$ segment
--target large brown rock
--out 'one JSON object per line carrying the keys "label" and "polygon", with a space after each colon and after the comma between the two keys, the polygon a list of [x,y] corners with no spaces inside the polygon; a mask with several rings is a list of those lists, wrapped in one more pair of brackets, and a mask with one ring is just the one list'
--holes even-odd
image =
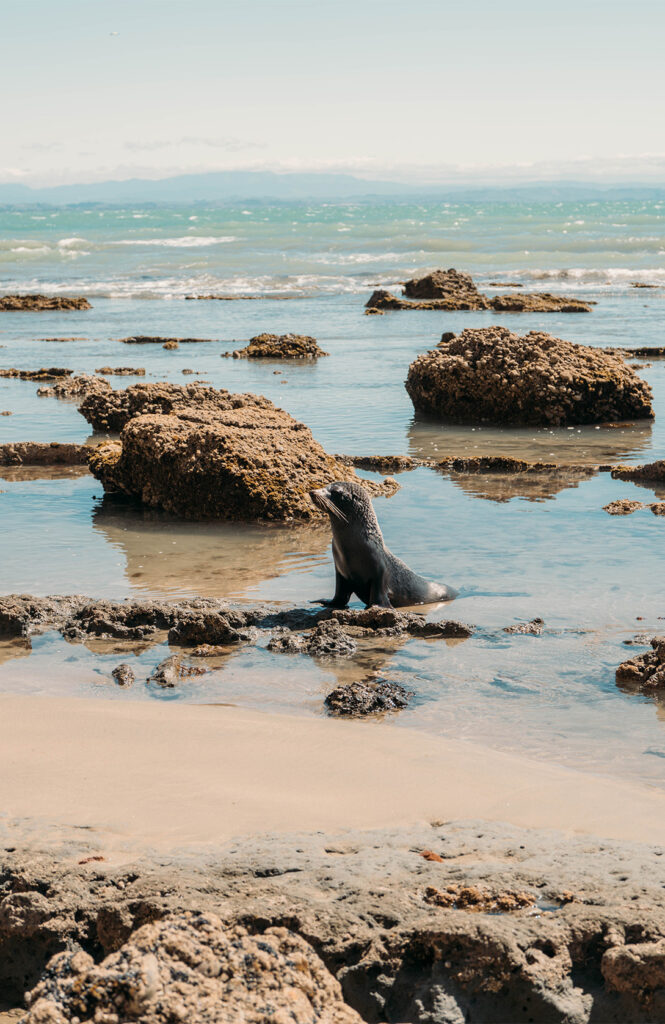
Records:
{"label": "large brown rock", "polygon": [[449,301],[451,309],[486,309],[488,305],[487,298],[479,292],[470,274],[451,268],[447,270],[436,270],[422,277],[409,280],[405,282],[403,294],[409,298],[416,299],[437,299]]}
{"label": "large brown rock", "polygon": [[595,348],[571,343],[542,332],[533,332],[521,337],[502,327],[466,329],[459,335],[441,342],[438,348],[418,357],[410,366],[405,386],[417,411],[455,422],[486,422],[533,425],[555,425],[598,423],[653,417],[651,388],[622,359]]}
{"label": "large brown rock", "polygon": [[0,296],[0,311],[42,311],[65,310],[84,310],[92,308],[87,299],[83,297],[48,296],[41,294],[22,295],[12,294]]}
{"label": "large brown rock", "polygon": [[169,1024],[176,1021],[190,1021],[194,1024],[287,1024],[361,1024],[362,1018],[342,1000],[341,987],[306,940],[284,928],[271,928],[259,935],[250,935],[244,928],[223,923],[215,914],[190,912],[142,926],[115,952],[98,964],[83,951],[58,953],[49,963],[43,978],[27,998],[29,1009],[24,1024],[66,1024],[76,1018],[82,1021],[139,1022],[143,1024]]}
{"label": "large brown rock", "polygon": [[[151,411],[130,418],[122,430],[121,441],[100,445],[90,456],[89,467],[106,489],[120,491],[139,498],[146,506],[159,507],[182,517],[196,519],[273,520],[314,519],[321,515],[314,507],[308,492],[334,480],[356,480],[355,471],[334,460],[314,439],[308,428],[261,396],[231,394],[193,384],[186,387],[141,385],[130,388],[120,400],[121,413],[104,420],[112,430],[130,415],[130,409]],[[98,410],[107,399],[117,402],[115,391],[111,396],[94,394],[87,397],[81,409],[89,415],[91,404]],[[372,493],[393,493],[398,486],[393,480],[381,486],[364,481]],[[171,411],[156,415],[151,408],[162,403]]]}

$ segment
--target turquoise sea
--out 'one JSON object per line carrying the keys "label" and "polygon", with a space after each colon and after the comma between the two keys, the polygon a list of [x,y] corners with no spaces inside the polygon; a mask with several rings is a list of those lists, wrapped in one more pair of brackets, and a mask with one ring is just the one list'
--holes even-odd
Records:
{"label": "turquoise sea", "polygon": [[[58,366],[86,373],[108,364],[146,367],[146,380],[207,380],[215,386],[264,394],[306,423],[329,452],[448,455],[489,453],[589,463],[648,461],[665,456],[665,359],[639,369],[654,389],[655,422],[583,429],[517,430],[446,426],[417,420],[403,384],[410,362],[447,332],[500,322],[522,333],[538,328],[589,345],[665,346],[665,202],[596,202],[578,203],[299,203],[116,208],[99,206],[0,208],[0,291],[87,295],[90,312],[0,313],[0,367]],[[323,698],[333,685],[375,669],[415,691],[414,703],[394,720],[401,725],[462,737],[593,771],[665,785],[665,704],[615,688],[614,671],[619,662],[644,648],[623,645],[636,633],[665,632],[665,520],[647,511],[613,519],[602,508],[613,498],[665,499],[650,489],[612,480],[607,474],[545,482],[534,488],[493,478],[448,477],[424,468],[400,476],[400,492],[375,504],[389,547],[416,569],[458,587],[461,596],[444,614],[478,625],[478,635],[462,643],[412,641],[332,665],[249,647],[215,663],[213,672],[169,695],[146,688],[140,680],[168,651],[161,646],[137,654],[139,682],[129,692],[116,689],[109,672],[122,658],[116,650],[68,644],[54,633],[34,639],[32,649],[0,642],[0,690],[137,700],[167,699],[233,703],[311,715],[324,714]],[[332,590],[328,529],[181,523],[159,513],[122,506],[103,498],[99,483],[75,471],[39,472],[0,468],[0,592],[72,593],[106,596],[199,594],[303,604]],[[466,270],[491,294],[494,281],[595,299],[592,314],[512,314],[412,311],[365,318],[362,307],[375,285],[397,289],[406,276],[439,266]],[[37,397],[35,383],[0,379],[0,440],[85,441],[90,430],[73,403]],[[331,356],[314,365],[276,366],[219,357],[261,331],[311,333]],[[124,346],[117,339],[138,334],[209,338],[211,342],[166,352],[159,346]],[[500,627],[538,615],[547,623],[543,637],[506,636]],[[233,302],[185,301],[187,295],[254,296]],[[130,378],[111,378],[115,388],[136,382]]]}

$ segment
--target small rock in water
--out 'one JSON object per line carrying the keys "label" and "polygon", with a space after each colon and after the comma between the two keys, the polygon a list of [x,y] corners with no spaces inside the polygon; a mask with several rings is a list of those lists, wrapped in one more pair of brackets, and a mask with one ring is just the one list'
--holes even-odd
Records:
{"label": "small rock in water", "polygon": [[343,716],[355,716],[400,710],[407,706],[413,692],[407,690],[399,684],[378,680],[373,680],[371,678],[338,687],[329,693],[325,699],[325,703],[331,713]]}
{"label": "small rock in water", "polygon": [[284,629],[275,632],[266,646],[268,651],[281,653],[299,653],[307,651],[308,643],[307,638],[288,629]]}
{"label": "small rock in water", "polygon": [[628,646],[632,645],[647,646],[651,644],[651,636],[648,634],[643,633],[634,635],[631,639],[624,640],[623,644]]}
{"label": "small rock in water", "polygon": [[649,641],[652,649],[621,664],[616,671],[616,683],[620,686],[636,687],[646,693],[665,689],[665,636],[654,636]]}
{"label": "small rock in water", "polygon": [[653,514],[659,516],[665,516],[665,502],[655,502],[657,503],[652,503],[648,506]]}
{"label": "small rock in water", "polygon": [[535,618],[527,623],[518,623],[504,628],[503,632],[510,634],[533,635],[542,635],[544,624],[543,618]]}
{"label": "small rock in water", "polygon": [[348,657],[354,654],[357,649],[356,641],[346,633],[338,622],[330,620],[319,623],[307,645],[308,653],[316,657]]}
{"label": "small rock in water", "polygon": [[156,684],[163,688],[173,688],[180,682],[187,677],[205,674],[208,670],[204,668],[200,667],[183,664],[179,655],[172,655],[159,664],[151,675],[148,681]]}
{"label": "small rock in water", "polygon": [[122,663],[113,670],[112,675],[115,681],[119,686],[126,687],[132,686],[135,681],[135,675],[134,671],[130,665],[126,663]]}
{"label": "small rock in water", "polygon": [[228,647],[206,644],[205,643],[197,646],[191,652],[191,656],[201,658],[220,656],[228,653]]}
{"label": "small rock in water", "polygon": [[611,515],[629,515],[637,511],[647,507],[643,502],[628,499],[617,499],[602,508]]}
{"label": "small rock in water", "polygon": [[0,415],[5,416],[9,416],[13,415],[12,411],[6,410],[2,411],[0,411]]}
{"label": "small rock in water", "polygon": [[179,345],[177,341],[166,341],[162,346],[163,349],[170,350],[178,349]]}

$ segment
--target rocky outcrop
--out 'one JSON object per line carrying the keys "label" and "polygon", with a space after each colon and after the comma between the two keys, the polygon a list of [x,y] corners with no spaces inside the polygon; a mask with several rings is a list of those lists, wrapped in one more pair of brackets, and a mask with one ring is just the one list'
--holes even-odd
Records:
{"label": "rocky outcrop", "polygon": [[32,381],[39,381],[56,380],[69,377],[74,372],[70,369],[55,367],[43,368],[36,370],[25,370],[14,368],[0,369],[0,378],[14,378]]}
{"label": "rocky outcrop", "polygon": [[0,296],[0,311],[25,311],[86,310],[92,308],[87,299],[82,297],[47,296],[42,294],[21,295],[12,294]]}
{"label": "rocky outcrop", "polygon": [[78,398],[93,393],[104,393],[111,390],[111,385],[105,379],[92,375],[82,374],[63,379],[51,386],[45,386],[38,389],[37,394],[42,397],[54,397],[62,399]]}
{"label": "rocky outcrop", "polygon": [[145,376],[146,372],[145,368],[125,367],[115,367],[105,366],[95,370],[95,373],[105,375],[132,376]]}
{"label": "rocky outcrop", "polygon": [[665,636],[656,636],[650,641],[652,649],[621,664],[616,671],[616,682],[619,686],[634,689],[639,689],[647,693],[651,693],[657,690],[665,691]]}
{"label": "rocky outcrop", "polygon": [[521,338],[502,326],[466,330],[415,360],[409,368],[406,387],[417,411],[453,422],[491,422],[503,424],[557,426],[572,424],[600,423],[653,417],[650,387],[620,358],[597,349],[564,341],[543,332],[531,332]]}
{"label": "rocky outcrop", "polygon": [[629,515],[639,510],[645,509],[646,505],[642,502],[629,499],[617,499],[602,507],[609,515],[617,516],[624,516]]}
{"label": "rocky outcrop", "polygon": [[651,463],[633,466],[629,465],[622,465],[614,467],[611,472],[612,478],[638,483],[655,484],[661,484],[665,483],[665,459],[655,461]]}
{"label": "rocky outcrop", "polygon": [[91,1021],[156,1024],[190,1020],[193,1024],[287,1024],[361,1024],[361,1018],[343,1000],[340,986],[306,940],[284,928],[271,928],[256,936],[241,927],[225,924],[215,914],[189,912],[142,926],[120,948],[98,964],[84,951],[61,952],[49,962],[42,980],[29,995],[25,1024],[68,1024],[74,1018]]}
{"label": "rocky outcrop", "polygon": [[427,461],[404,455],[386,455],[352,456],[338,454],[334,457],[340,462],[346,465],[365,470],[391,474],[409,471],[427,463]]}
{"label": "rocky outcrop", "polygon": [[357,717],[400,710],[406,707],[414,693],[398,684],[383,680],[370,678],[337,687],[327,695],[324,702],[332,715]]}
{"label": "rocky outcrop", "polygon": [[[595,303],[550,293],[522,293],[517,295],[513,293],[489,297],[479,292],[470,275],[451,268],[446,271],[436,270],[422,277],[406,281],[402,294],[407,298],[400,298],[383,289],[376,289],[366,304],[366,309],[379,311],[408,309],[431,310],[494,310],[498,312],[589,312]],[[510,283],[507,287],[523,287]]]}
{"label": "rocky outcrop", "polygon": [[[188,519],[272,520],[313,520],[322,515],[314,506],[308,494],[333,480],[356,480],[354,470],[340,464],[316,442],[308,428],[263,398],[251,395],[234,395],[198,385],[184,387],[138,384],[119,398],[117,394],[88,396],[80,409],[94,425],[116,430],[126,418],[120,441],[100,446],[90,456],[89,467],[107,491],[120,491],[140,499],[146,505],[160,508]],[[373,494],[391,494],[399,486],[392,480],[380,485],[367,481],[366,485]],[[171,411],[167,414],[153,414],[152,409],[160,403]],[[147,415],[135,415],[142,406]]]}
{"label": "rocky outcrop", "polygon": [[422,277],[409,280],[405,282],[403,294],[411,299],[442,300],[449,303],[449,309],[484,309],[488,308],[486,297],[479,292],[472,278],[469,274],[451,268],[447,270],[436,270]]}
{"label": "rocky outcrop", "polygon": [[249,343],[243,348],[222,354],[225,357],[274,360],[279,359],[315,359],[329,355],[319,347],[315,337],[292,334],[278,335],[264,333],[250,339]]}
{"label": "rocky outcrop", "polygon": [[14,442],[0,445],[0,465],[7,466],[76,465],[86,465],[89,453],[92,449],[88,446],[65,443]]}

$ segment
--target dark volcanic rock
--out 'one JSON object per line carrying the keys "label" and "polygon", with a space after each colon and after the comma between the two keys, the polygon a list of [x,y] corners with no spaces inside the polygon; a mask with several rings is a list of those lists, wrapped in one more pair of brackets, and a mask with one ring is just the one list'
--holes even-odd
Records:
{"label": "dark volcanic rock", "polygon": [[0,378],[16,378],[24,380],[39,381],[55,380],[68,377],[74,372],[70,369],[55,367],[37,369],[35,370],[23,370],[15,368],[0,369]]}
{"label": "dark volcanic rock", "polygon": [[321,658],[340,657],[348,657],[354,654],[358,648],[354,639],[345,632],[339,622],[332,620],[321,622],[314,631],[309,641],[307,649],[310,655]]}
{"label": "dark volcanic rock", "polygon": [[374,606],[361,610],[349,609],[333,610],[331,614],[333,619],[358,636],[398,636],[404,634],[425,638],[469,638],[473,633],[473,627],[452,620],[428,621],[421,615],[390,608]]}
{"label": "dark volcanic rock", "polygon": [[245,613],[228,609],[220,610],[201,608],[203,609],[180,612],[169,631],[168,638],[170,644],[182,646],[196,646],[205,645],[213,647],[233,645],[244,643],[255,643],[259,633],[248,621],[252,618]]}
{"label": "dark volcanic rock", "polygon": [[[234,395],[196,384],[186,386],[138,384],[122,393],[88,395],[80,409],[95,426],[116,429],[126,421],[120,441],[99,446],[90,456],[89,467],[107,490],[117,490],[139,498],[144,503],[189,519],[283,520],[295,519],[314,520],[322,515],[309,499],[309,492],[334,480],[356,480],[355,471],[339,463],[314,440],[309,429],[259,395]],[[392,480],[381,485],[363,481],[372,494],[392,494],[399,486]],[[166,414],[137,415],[141,412],[154,413],[160,405]]]}
{"label": "dark volcanic rock", "polygon": [[65,443],[14,442],[0,445],[0,465],[23,465],[27,466],[46,465],[85,465],[92,449],[90,446]]}
{"label": "dark volcanic rock", "polygon": [[281,628],[274,633],[267,645],[267,649],[272,652],[283,653],[302,653],[307,651],[308,647],[308,641],[306,637],[300,634],[295,633],[288,629]]}
{"label": "dark volcanic rock", "polygon": [[85,1014],[85,1021],[161,1024],[189,1021],[193,1024],[314,1024],[362,1024],[362,1018],[343,1001],[340,985],[304,938],[282,928],[271,928],[256,936],[243,928],[227,924],[214,915],[191,912],[143,925],[120,948],[98,964],[84,951],[61,952],[50,961],[44,977],[27,998],[29,1009],[24,1024],[67,1024]]}
{"label": "dark volcanic rock", "polygon": [[329,355],[319,347],[315,337],[292,334],[278,335],[264,333],[250,339],[246,347],[222,354],[226,357],[256,359],[314,359]]}
{"label": "dark volcanic rock", "polygon": [[378,680],[367,679],[338,687],[329,693],[324,701],[332,715],[357,716],[400,710],[407,706],[412,693],[399,684]]}
{"label": "dark volcanic rock", "polygon": [[48,296],[40,294],[23,295],[7,294],[0,297],[0,311],[39,311],[68,310],[84,310],[92,308],[87,299],[83,297]]}
{"label": "dark volcanic rock", "polygon": [[533,425],[558,425],[613,422],[652,417],[651,390],[623,360],[597,349],[564,341],[543,332],[533,332],[521,337],[502,327],[466,329],[452,340],[417,358],[410,366],[405,386],[417,411],[455,422],[487,422]]}
{"label": "dark volcanic rock", "polygon": [[41,598],[30,595],[11,595],[0,597],[0,637],[27,637],[32,634],[48,628],[58,628],[71,615],[88,600],[78,595]]}
{"label": "dark volcanic rock", "polygon": [[122,663],[112,670],[112,677],[119,686],[128,688],[132,686],[135,681],[135,674],[133,668],[126,663]]}
{"label": "dark volcanic rock", "polygon": [[91,393],[105,393],[111,390],[111,385],[105,380],[94,375],[82,374],[59,381],[54,385],[38,388],[37,395],[44,397],[54,397],[64,399],[85,396]]}
{"label": "dark volcanic rock", "polygon": [[658,636],[651,639],[651,650],[637,656],[621,664],[616,671],[616,682],[618,686],[639,689],[646,693],[665,689],[665,637]]}

